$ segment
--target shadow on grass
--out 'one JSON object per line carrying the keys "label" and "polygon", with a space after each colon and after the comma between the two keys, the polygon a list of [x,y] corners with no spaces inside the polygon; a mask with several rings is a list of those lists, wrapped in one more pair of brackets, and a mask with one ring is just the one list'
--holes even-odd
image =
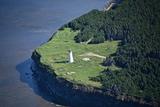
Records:
{"label": "shadow on grass", "polygon": [[68,63],[68,61],[64,61],[66,60],[62,61],[57,61],[54,63]]}

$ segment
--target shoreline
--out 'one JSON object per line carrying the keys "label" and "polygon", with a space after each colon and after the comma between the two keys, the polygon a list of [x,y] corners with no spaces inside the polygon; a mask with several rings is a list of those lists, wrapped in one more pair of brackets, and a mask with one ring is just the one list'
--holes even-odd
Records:
{"label": "shoreline", "polygon": [[[144,107],[148,106],[152,106],[159,107],[156,105],[158,104],[153,101],[147,101],[141,98],[136,97],[132,96],[122,95],[113,95],[111,92],[111,90],[105,91],[101,89],[90,86],[86,86],[81,84],[76,84],[63,78],[59,78],[53,71],[53,73],[49,72],[50,70],[48,66],[41,63],[40,60],[41,57],[35,50],[32,55],[32,58],[35,63],[36,67],[38,67],[38,70],[33,70],[33,72],[36,76],[36,81],[37,79],[39,84],[40,82],[40,85],[44,85],[43,88],[45,85],[46,91],[47,91],[53,95],[53,94],[58,96],[65,100],[70,105],[72,105],[73,102],[73,107],[74,106],[78,104],[80,107],[84,106],[83,107],[88,105],[89,106],[97,107],[100,106],[104,107],[109,105],[117,107],[122,105],[127,107],[130,106]],[[82,99],[86,99],[85,101]],[[73,99],[68,99],[71,98]],[[75,103],[76,101],[76,104],[74,104]],[[42,83],[44,84],[41,84]],[[93,105],[90,105],[91,104]]]}
{"label": "shoreline", "polygon": [[[55,94],[61,97],[64,97],[64,99],[71,103],[75,102],[79,105],[87,106],[87,103],[88,101],[89,106],[88,104],[89,107],[90,105],[89,103],[93,103],[92,106],[95,107],[101,106],[103,107],[110,106],[110,105],[115,107],[122,106],[138,106],[142,107],[151,106],[158,107],[159,105],[159,101],[152,99],[149,100],[149,99],[142,97],[133,96],[125,94],[115,95],[110,88],[110,91],[109,89],[103,90],[102,88],[98,88],[81,84],[75,83],[74,81],[70,81],[65,79],[61,77],[58,77],[52,68],[51,70],[49,65],[46,65],[40,62],[41,55],[35,50],[32,55],[32,58],[36,64],[39,68],[39,69],[43,69],[41,73],[41,70],[37,72],[38,71],[34,71],[35,74],[39,75],[38,77],[40,81],[44,81],[43,80],[44,77],[47,78],[44,82],[44,84],[47,84],[47,88],[45,89],[51,90],[48,92],[52,93],[56,93]],[[62,91],[56,90],[58,89],[54,88],[58,86],[60,88],[64,88],[60,90]],[[110,6],[109,4],[109,9],[112,8],[112,1]],[[48,75],[48,77],[46,77],[43,75]],[[68,99],[70,98],[74,98],[72,100]],[[50,40],[46,42],[48,42],[52,39],[48,39]],[[82,100],[86,99],[85,100],[85,101]],[[113,1],[115,0],[110,0]],[[52,38],[54,35],[51,37]],[[49,80],[48,78],[49,76]],[[97,104],[98,102],[98,106]],[[50,72],[51,71],[53,72]],[[83,105],[84,104],[86,105]],[[130,105],[127,105],[128,104]]]}

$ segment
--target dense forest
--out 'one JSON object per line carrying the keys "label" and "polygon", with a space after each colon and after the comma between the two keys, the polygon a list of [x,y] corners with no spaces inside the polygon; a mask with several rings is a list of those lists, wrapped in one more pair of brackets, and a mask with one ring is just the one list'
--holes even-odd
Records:
{"label": "dense forest", "polygon": [[90,40],[89,42],[90,44],[95,43],[101,43],[107,40],[122,40],[117,51],[114,55],[112,55],[103,62],[103,66],[110,66],[113,64],[121,68],[120,70],[114,71],[108,68],[101,72],[98,77],[91,78],[91,80],[96,81],[100,81],[103,85],[103,89],[106,91],[111,90],[112,94],[118,95],[122,94],[135,96],[142,97],[148,100],[155,100],[160,101],[160,4],[159,0],[123,0],[121,4],[117,4],[116,8],[106,11],[93,10],[90,12],[72,21],[63,27],[69,27],[75,30],[80,30],[81,32],[75,37],[75,41],[79,43],[84,42]]}

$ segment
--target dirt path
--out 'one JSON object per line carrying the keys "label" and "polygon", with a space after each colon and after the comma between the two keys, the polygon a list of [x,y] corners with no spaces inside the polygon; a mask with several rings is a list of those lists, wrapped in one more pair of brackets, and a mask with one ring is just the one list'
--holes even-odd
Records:
{"label": "dirt path", "polygon": [[107,57],[103,56],[90,52],[88,53],[86,53],[78,56],[86,56],[84,57],[91,56],[98,57],[104,59]]}
{"label": "dirt path", "polygon": [[103,10],[108,11],[112,8],[112,7],[116,5],[116,3],[111,3],[111,4]]}

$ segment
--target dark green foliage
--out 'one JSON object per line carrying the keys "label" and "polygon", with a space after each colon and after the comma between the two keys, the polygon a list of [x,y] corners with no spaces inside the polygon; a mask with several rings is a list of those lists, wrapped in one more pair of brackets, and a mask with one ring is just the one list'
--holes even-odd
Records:
{"label": "dark green foliage", "polygon": [[103,30],[100,28],[103,28],[104,23],[103,23],[105,19],[103,18],[105,14],[100,11],[96,10],[93,10],[87,14],[80,17],[72,21],[66,25],[65,26],[65,27],[69,27],[73,29],[74,30],[81,30],[81,32],[75,37],[75,41],[78,42],[85,42],[91,39],[93,40],[89,43],[101,43],[105,41],[105,34]]}
{"label": "dark green foliage", "polygon": [[83,29],[83,32],[81,32],[75,37],[75,41],[78,42],[84,42],[88,40],[94,36],[93,34],[95,33],[92,33],[96,31],[91,32],[90,29],[91,28],[85,27],[87,28]]}
{"label": "dark green foliage", "polygon": [[109,58],[105,58],[107,59],[103,61],[103,66],[112,66],[114,63],[114,61],[112,57],[107,57]]}
{"label": "dark green foliage", "polygon": [[[121,40],[121,43],[116,53],[113,57],[114,63],[117,66],[121,67],[121,70],[117,71],[111,71],[110,69],[104,70],[104,72],[97,77],[92,78],[90,80],[99,81],[103,84],[103,88],[107,90],[114,90],[114,93],[119,94],[125,93],[130,95],[142,97],[146,97],[152,99],[160,99],[160,4],[159,0],[124,0],[117,8],[106,12],[102,11],[94,10],[87,14],[73,21],[66,25],[70,27],[75,30],[81,30],[81,33],[76,36],[75,40],[78,42],[83,42],[88,40],[92,37],[92,41],[89,43],[100,43],[105,41],[103,40]],[[103,62],[105,66],[108,59]]]}
{"label": "dark green foliage", "polygon": [[93,39],[92,39],[90,43],[98,44],[99,43],[103,43],[105,40],[104,36],[103,36],[99,34],[95,35]]}
{"label": "dark green foliage", "polygon": [[[114,58],[116,65],[122,68],[124,68],[114,75],[116,75],[116,79],[112,79],[112,85],[117,84],[116,80],[118,79],[118,83],[121,88],[121,92],[133,95],[145,97],[150,97],[150,99],[154,98],[159,99],[160,97],[160,77],[159,79],[160,73],[160,20],[160,3],[156,0],[151,1],[139,0],[125,0],[120,7],[113,12],[114,16],[121,16],[116,19],[113,20],[120,20],[117,22],[121,24],[120,30],[122,30],[117,34],[119,35],[123,35],[121,40],[122,40],[121,46],[119,48]],[[111,81],[102,81],[104,85]],[[104,76],[105,74],[102,76],[104,79],[108,78],[108,75]]]}

